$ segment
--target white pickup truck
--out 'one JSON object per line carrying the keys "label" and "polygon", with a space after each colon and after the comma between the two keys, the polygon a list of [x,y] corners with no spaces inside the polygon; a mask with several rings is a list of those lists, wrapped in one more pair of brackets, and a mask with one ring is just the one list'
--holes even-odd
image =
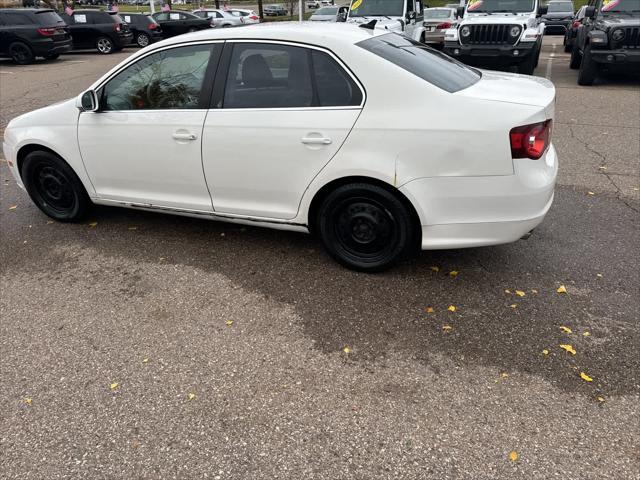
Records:
{"label": "white pickup truck", "polygon": [[547,12],[547,7],[540,5],[541,0],[469,0],[466,6],[458,8],[458,16],[462,18],[456,28],[445,31],[444,52],[466,63],[482,67],[503,66],[517,66],[518,72],[531,75],[537,66],[541,48],[545,25],[539,17]]}
{"label": "white pickup truck", "polygon": [[395,32],[401,33],[417,41],[424,42],[425,27],[423,25],[424,14],[422,0],[352,0],[350,6],[346,21],[353,23],[366,23],[376,20],[375,29],[384,29]]}

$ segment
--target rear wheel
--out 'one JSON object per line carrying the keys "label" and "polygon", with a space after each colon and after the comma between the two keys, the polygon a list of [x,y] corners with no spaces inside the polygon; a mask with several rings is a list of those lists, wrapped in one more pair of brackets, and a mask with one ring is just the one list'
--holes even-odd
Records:
{"label": "rear wheel", "polygon": [[62,222],[72,222],[82,220],[91,206],[91,202],[81,182],[73,170],[62,160],[54,154],[44,151],[36,151],[28,154],[21,165],[21,176],[26,189],[35,204],[48,216]]}
{"label": "rear wheel", "polygon": [[96,41],[96,47],[99,53],[104,54],[111,54],[114,50],[114,45],[111,39],[107,37],[99,37]]}
{"label": "rear wheel", "polygon": [[410,214],[402,202],[390,192],[378,186],[362,183],[345,185],[336,189],[325,198],[320,208],[317,223],[319,234],[326,249],[337,261],[351,269],[370,272],[381,271],[389,268],[411,249],[414,227]]}
{"label": "rear wheel", "polygon": [[8,51],[9,55],[16,64],[23,65],[30,64],[34,62],[35,56],[31,48],[26,44],[22,42],[17,41],[9,45]]}
{"label": "rear wheel", "polygon": [[585,48],[582,56],[582,60],[579,71],[578,76],[578,84],[587,86],[592,85],[597,75],[598,71],[598,66],[593,60],[591,54],[591,47],[590,45]]}
{"label": "rear wheel", "polygon": [[574,70],[579,68],[580,66],[581,61],[580,54],[578,48],[573,48],[571,51],[570,65],[569,63],[570,69]]}
{"label": "rear wheel", "polygon": [[150,38],[146,33],[140,32],[142,33],[138,33],[135,40],[137,45],[144,48],[150,44]]}

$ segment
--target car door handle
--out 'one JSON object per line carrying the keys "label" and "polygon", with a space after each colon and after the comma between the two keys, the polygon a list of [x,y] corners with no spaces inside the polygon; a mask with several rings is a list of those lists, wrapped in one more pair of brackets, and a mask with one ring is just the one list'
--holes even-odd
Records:
{"label": "car door handle", "polygon": [[320,145],[328,145],[332,143],[332,141],[330,138],[318,137],[302,137],[301,142],[305,144]]}
{"label": "car door handle", "polygon": [[176,140],[187,140],[192,141],[197,139],[197,135],[196,134],[188,133],[181,133],[175,132],[177,133],[173,133],[172,137]]}

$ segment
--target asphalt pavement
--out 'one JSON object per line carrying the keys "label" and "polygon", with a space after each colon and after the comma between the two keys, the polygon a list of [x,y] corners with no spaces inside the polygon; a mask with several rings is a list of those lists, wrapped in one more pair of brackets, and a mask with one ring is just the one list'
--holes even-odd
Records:
{"label": "asphalt pavement", "polygon": [[[75,225],[53,223],[15,186],[5,165],[0,165],[0,479],[108,478],[334,479],[633,479],[640,478],[639,265],[640,90],[638,79],[612,76],[592,87],[578,87],[560,38],[548,36],[536,75],[549,77],[558,89],[553,139],[559,153],[560,171],[555,202],[547,218],[529,239],[498,247],[428,252],[384,274],[368,275],[349,271],[332,262],[317,240],[306,235],[113,208],[96,208],[88,222]],[[76,54],[22,68],[0,60],[0,130],[15,115],[76,95],[134,50],[112,55]]]}

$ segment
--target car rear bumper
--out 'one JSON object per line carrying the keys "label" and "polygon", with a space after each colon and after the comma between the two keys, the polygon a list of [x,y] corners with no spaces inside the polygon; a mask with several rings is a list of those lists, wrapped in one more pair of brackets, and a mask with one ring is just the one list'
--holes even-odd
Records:
{"label": "car rear bumper", "polygon": [[70,39],[54,41],[50,39],[46,39],[46,41],[33,42],[31,45],[36,56],[42,56],[47,55],[64,53],[70,51],[73,47],[71,37]]}
{"label": "car rear bumper", "polygon": [[545,31],[560,31],[564,32],[568,29],[572,22],[572,20],[553,20],[555,21],[544,20],[545,26]]}
{"label": "car rear bumper", "polygon": [[591,49],[591,56],[594,61],[600,64],[615,65],[630,65],[640,69],[640,50],[623,49],[611,50],[607,50]]}
{"label": "car rear bumper", "polygon": [[417,208],[422,224],[422,250],[475,247],[508,243],[521,238],[542,222],[553,201],[558,164],[555,150],[552,145],[541,160],[514,159],[514,174],[502,176],[457,177],[435,177],[416,179],[399,188]]}
{"label": "car rear bumper", "polygon": [[445,36],[444,31],[434,31],[432,32],[425,32],[424,36],[425,38],[425,43],[434,43],[443,44],[444,42],[444,38]]}
{"label": "car rear bumper", "polygon": [[119,33],[116,39],[115,43],[117,47],[122,47],[126,46],[131,43],[134,37],[132,32],[128,31],[130,32],[123,32]]}
{"label": "car rear bumper", "polygon": [[444,47],[444,53],[469,64],[484,64],[488,63],[507,64],[512,64],[519,63],[527,58],[533,53],[536,42],[524,42],[514,45],[463,45],[457,42],[445,42]]}

